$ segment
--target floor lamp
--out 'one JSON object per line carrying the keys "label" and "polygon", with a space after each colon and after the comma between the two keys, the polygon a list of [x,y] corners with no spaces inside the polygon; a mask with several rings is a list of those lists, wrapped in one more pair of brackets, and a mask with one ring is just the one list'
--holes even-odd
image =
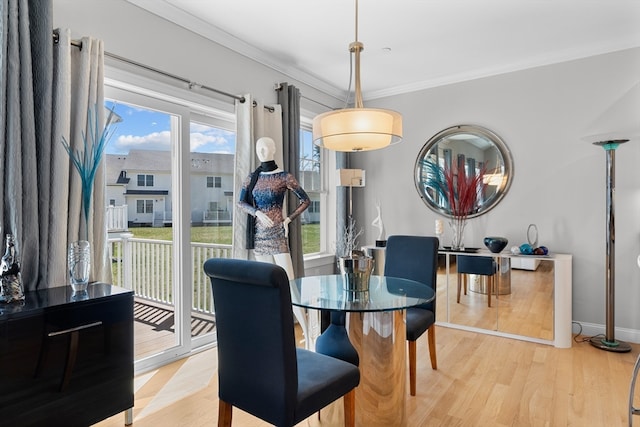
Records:
{"label": "floor lamp", "polygon": [[607,209],[606,216],[607,229],[606,252],[606,325],[604,338],[599,335],[591,338],[590,342],[593,346],[603,350],[615,352],[630,352],[631,346],[627,343],[622,341],[616,340],[614,335],[615,299],[615,151],[619,145],[628,141],[628,139],[615,140],[594,142],[594,145],[598,145],[604,148],[606,155],[606,205]]}
{"label": "floor lamp", "polygon": [[597,117],[585,132],[584,140],[600,146],[605,150],[606,158],[606,187],[607,195],[606,206],[607,210],[606,217],[607,234],[606,239],[606,321],[604,338],[600,335],[589,339],[592,345],[600,349],[615,352],[629,352],[631,349],[629,344],[616,340],[614,335],[615,305],[615,167],[615,152],[619,145],[629,141],[636,143],[640,142],[640,120],[638,116],[640,109],[640,82],[636,82]]}

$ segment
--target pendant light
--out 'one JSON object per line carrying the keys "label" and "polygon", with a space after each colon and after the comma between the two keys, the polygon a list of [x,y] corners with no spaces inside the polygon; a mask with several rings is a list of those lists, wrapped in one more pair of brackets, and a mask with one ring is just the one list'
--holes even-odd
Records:
{"label": "pendant light", "polygon": [[363,49],[363,44],[358,41],[358,0],[355,0],[355,41],[349,45],[349,51],[355,55],[355,107],[331,111],[316,116],[313,121],[313,140],[314,144],[330,150],[347,152],[375,150],[400,142],[402,138],[402,117],[398,112],[384,109],[364,108],[361,91],[360,76],[360,54]]}

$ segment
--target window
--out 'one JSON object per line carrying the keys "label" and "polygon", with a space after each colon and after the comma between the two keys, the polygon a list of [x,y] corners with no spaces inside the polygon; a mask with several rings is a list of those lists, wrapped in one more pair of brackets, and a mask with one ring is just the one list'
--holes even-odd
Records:
{"label": "window", "polygon": [[152,187],[154,184],[154,176],[152,175],[139,174],[137,177],[138,186],[144,187],[142,186]]}
{"label": "window", "polygon": [[300,132],[300,161],[299,170],[300,184],[309,196],[311,203],[309,208],[301,215],[303,252],[305,254],[321,252],[321,240],[320,236],[323,231],[321,221],[321,209],[322,178],[321,174],[322,168],[322,158],[320,148],[312,143],[312,131],[308,128],[303,128]]}
{"label": "window", "polygon": [[109,199],[109,206],[115,206],[115,199]]}
{"label": "window", "polygon": [[207,177],[207,188],[221,188],[222,186],[222,177],[217,176],[215,177],[211,176]]}
{"label": "window", "polygon": [[[112,264],[114,283],[135,290],[138,295],[165,303],[186,328],[176,328],[172,333],[174,339],[162,342],[160,350],[148,351],[143,343],[135,342],[136,362],[143,369],[171,360],[192,350],[215,341],[215,333],[207,329],[190,330],[192,313],[208,313],[212,310],[210,288],[202,274],[201,260],[213,256],[231,256],[233,217],[238,195],[234,193],[235,139],[235,116],[232,108],[219,110],[199,103],[188,90],[184,92],[184,102],[175,94],[163,99],[164,85],[156,86],[156,80],[143,78],[138,82],[118,81],[122,76],[116,72],[105,86],[106,108],[117,107],[116,112],[122,119],[105,152],[106,162],[112,161],[108,170],[115,174],[107,179],[106,200],[115,201],[122,209],[115,209],[136,238],[146,241],[140,244],[124,239],[112,243],[112,253],[125,254],[124,245],[137,244],[126,251],[136,262],[131,263],[134,275],[124,275],[123,262]],[[312,143],[311,120],[303,117],[300,132],[301,139],[299,171],[299,181],[311,199],[311,206],[301,215],[303,253],[310,263],[324,264],[330,257],[321,253],[328,250],[335,230],[334,217],[327,211],[332,205],[327,193],[328,167],[333,164],[333,157]],[[146,256],[155,246],[160,246],[163,257]],[[144,288],[152,277],[155,283],[152,289]],[[191,159],[187,168],[182,160]],[[177,241],[182,246],[176,250]],[[189,298],[177,298],[178,294]]]}
{"label": "window", "polygon": [[153,200],[137,200],[136,203],[136,212],[141,214],[148,213],[153,213]]}
{"label": "window", "polygon": [[320,202],[318,201],[312,201],[308,209],[309,211],[309,213],[315,213],[319,214],[320,212]]}

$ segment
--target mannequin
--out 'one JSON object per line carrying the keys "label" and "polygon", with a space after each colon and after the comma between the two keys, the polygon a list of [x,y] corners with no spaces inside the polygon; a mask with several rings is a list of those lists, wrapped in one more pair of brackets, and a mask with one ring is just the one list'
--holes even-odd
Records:
{"label": "mannequin", "polygon": [[[273,263],[282,267],[286,272],[289,280],[295,279],[292,260],[289,249],[288,240],[288,225],[310,206],[310,199],[292,174],[281,169],[274,161],[276,150],[274,139],[267,137],[261,137],[256,144],[256,153],[262,165],[248,176],[243,184],[238,204],[239,208],[256,219],[253,247],[256,260],[263,262]],[[300,203],[293,212],[284,217],[283,212],[284,200],[287,190],[292,191],[299,199]],[[300,307],[294,307],[294,312],[303,330],[307,347],[311,344],[307,328],[307,324],[304,313]],[[252,197],[248,198],[249,190]]]}

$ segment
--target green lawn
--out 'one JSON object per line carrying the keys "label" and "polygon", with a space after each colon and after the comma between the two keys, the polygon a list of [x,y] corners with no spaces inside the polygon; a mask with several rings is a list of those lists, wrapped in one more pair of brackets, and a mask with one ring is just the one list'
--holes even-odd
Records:
{"label": "green lawn", "polygon": [[[232,244],[232,226],[203,226],[201,227],[191,227],[191,242],[206,243]],[[319,252],[320,248],[320,224],[306,224],[302,226],[303,252],[305,254]],[[172,227],[132,227],[130,230],[136,238],[152,239],[159,240],[172,240]]]}

